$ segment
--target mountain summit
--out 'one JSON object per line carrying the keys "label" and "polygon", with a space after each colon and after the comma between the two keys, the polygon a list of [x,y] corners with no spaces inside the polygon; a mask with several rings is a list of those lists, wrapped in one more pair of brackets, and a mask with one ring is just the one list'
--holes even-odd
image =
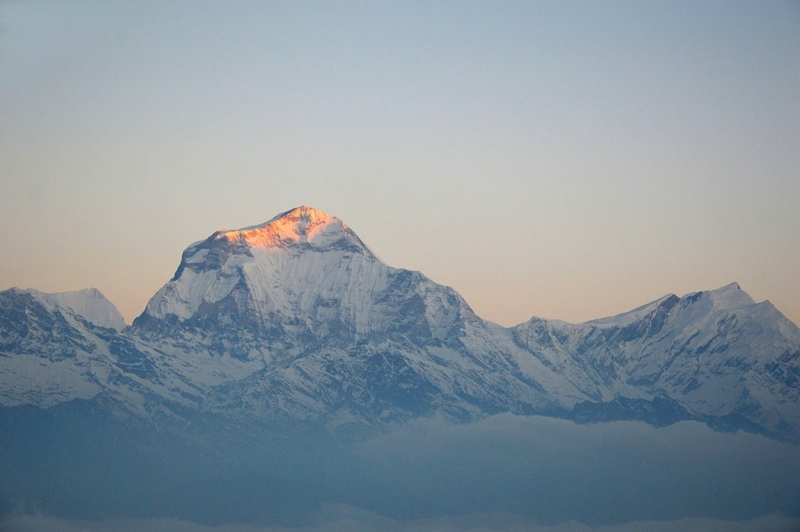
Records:
{"label": "mountain summit", "polygon": [[231,305],[264,319],[276,313],[296,312],[298,305],[304,307],[311,298],[323,297],[325,293],[347,291],[341,284],[371,276],[376,283],[385,273],[386,267],[341,220],[309,207],[303,206],[284,213],[263,224],[236,230],[217,231],[205,240],[191,245],[183,253],[181,262],[173,278],[149,302],[144,313],[135,323],[140,329],[148,320],[177,318],[184,321],[197,315],[206,316],[218,313]]}
{"label": "mountain summit", "polygon": [[224,240],[231,243],[241,243],[256,248],[282,248],[305,243],[313,248],[323,249],[338,245],[351,246],[367,249],[356,235],[340,219],[331,216],[319,210],[306,206],[301,206],[278,215],[264,224],[248,227],[237,230],[222,230],[209,237],[215,240]]}
{"label": "mountain summit", "polygon": [[218,231],[205,240],[189,246],[184,252],[175,276],[155,294],[133,326],[134,333],[149,339],[153,334],[175,338],[189,333],[202,343],[208,341],[211,352],[249,358],[272,357],[271,353],[296,344],[302,338],[315,338],[320,341],[360,337],[391,326],[385,311],[385,300],[377,297],[402,278],[424,279],[420,274],[403,273],[381,262],[341,220],[309,207],[304,206],[286,212],[263,224],[242,229]]}

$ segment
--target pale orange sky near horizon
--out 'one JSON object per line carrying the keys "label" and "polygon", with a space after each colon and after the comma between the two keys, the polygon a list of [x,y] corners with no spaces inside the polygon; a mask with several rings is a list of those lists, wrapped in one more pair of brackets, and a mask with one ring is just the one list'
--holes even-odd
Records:
{"label": "pale orange sky near horizon", "polygon": [[251,226],[304,203],[343,219],[388,265],[416,270],[459,291],[481,317],[509,326],[536,316],[579,322],[627,311],[663,296],[718,288],[735,281],[758,302],[767,299],[797,324],[800,320],[800,7],[795,2],[635,3],[442,2],[433,4],[317,3],[121,3],[69,2],[0,3],[0,290],[14,286],[52,292],[97,286],[131,321],[177,268],[183,248],[219,229]]}

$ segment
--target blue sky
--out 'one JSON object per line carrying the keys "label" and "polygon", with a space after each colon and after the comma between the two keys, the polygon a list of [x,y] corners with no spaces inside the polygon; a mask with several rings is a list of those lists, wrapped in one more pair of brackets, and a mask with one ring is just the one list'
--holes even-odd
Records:
{"label": "blue sky", "polygon": [[17,286],[59,291],[98,286],[131,321],[176,268],[183,248],[218,229],[253,225],[304,203],[342,218],[390,265],[420,270],[436,281],[456,288],[482,317],[510,326],[534,315],[579,322],[627,310],[666,294],[711,289],[736,281],[757,300],[769,299],[796,323],[800,322],[800,6],[799,2],[170,2],[32,2],[0,2],[0,289]]}

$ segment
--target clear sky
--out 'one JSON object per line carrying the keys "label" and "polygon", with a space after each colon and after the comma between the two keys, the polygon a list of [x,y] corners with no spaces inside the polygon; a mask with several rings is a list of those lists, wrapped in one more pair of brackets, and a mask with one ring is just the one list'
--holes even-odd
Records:
{"label": "clear sky", "polygon": [[183,248],[219,229],[254,225],[304,203],[342,218],[389,265],[417,270],[459,291],[480,316],[508,326],[535,316],[581,321],[626,311],[671,292],[680,295],[737,282],[758,301],[768,299],[796,323],[800,323],[800,2],[531,2],[120,2],[0,2],[0,289],[16,286],[55,292],[96,286],[119,307],[129,323],[176,270]]}

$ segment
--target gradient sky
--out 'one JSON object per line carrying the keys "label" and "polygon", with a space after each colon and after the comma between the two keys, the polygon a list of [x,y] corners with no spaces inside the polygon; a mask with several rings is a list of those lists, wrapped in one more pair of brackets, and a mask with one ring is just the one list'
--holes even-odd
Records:
{"label": "gradient sky", "polygon": [[0,2],[0,288],[31,287],[50,292],[95,286],[114,302],[129,323],[176,270],[183,248],[219,229],[253,225],[304,203],[342,218],[389,265],[417,270],[459,291],[480,316],[508,326],[535,316],[581,321],[626,311],[664,295],[711,289],[736,281],[758,301],[768,299],[796,323],[800,323],[800,2],[225,2],[28,2]]}

